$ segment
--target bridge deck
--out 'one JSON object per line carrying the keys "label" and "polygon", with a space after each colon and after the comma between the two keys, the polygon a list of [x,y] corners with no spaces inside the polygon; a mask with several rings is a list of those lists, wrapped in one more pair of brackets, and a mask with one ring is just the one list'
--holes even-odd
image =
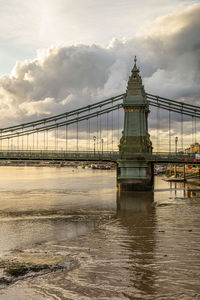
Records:
{"label": "bridge deck", "polygon": [[[0,151],[0,160],[51,160],[74,161],[107,161],[116,162],[122,159],[137,161],[141,161],[144,160],[148,162],[159,163],[185,163],[184,158],[188,158],[188,163],[194,163],[195,154],[185,155],[187,154],[173,153],[167,153],[163,152],[157,153],[138,153],[124,157],[121,156],[119,152],[115,151],[93,152],[76,152],[54,151]],[[194,164],[200,164],[200,161],[198,161]]]}

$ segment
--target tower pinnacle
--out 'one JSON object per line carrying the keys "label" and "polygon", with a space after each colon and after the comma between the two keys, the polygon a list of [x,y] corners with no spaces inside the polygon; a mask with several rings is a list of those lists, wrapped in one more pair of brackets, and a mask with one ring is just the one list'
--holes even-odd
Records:
{"label": "tower pinnacle", "polygon": [[137,58],[135,55],[134,60],[134,65],[132,71],[132,72],[136,72],[139,73],[139,69],[136,64],[137,60]]}
{"label": "tower pinnacle", "polygon": [[134,62],[135,62],[134,67],[138,68],[137,67],[136,65],[137,59],[135,55]]}

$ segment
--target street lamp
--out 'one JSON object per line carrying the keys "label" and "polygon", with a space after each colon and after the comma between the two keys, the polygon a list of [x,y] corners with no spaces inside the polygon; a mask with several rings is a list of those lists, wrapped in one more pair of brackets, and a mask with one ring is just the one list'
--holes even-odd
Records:
{"label": "street lamp", "polygon": [[101,141],[102,149],[102,155],[103,153],[103,147],[104,139],[102,137]]}
{"label": "street lamp", "polygon": [[177,149],[178,137],[175,137],[175,152],[177,155]]}
{"label": "street lamp", "polygon": [[96,136],[93,136],[94,146],[94,155],[95,153],[95,146]]}

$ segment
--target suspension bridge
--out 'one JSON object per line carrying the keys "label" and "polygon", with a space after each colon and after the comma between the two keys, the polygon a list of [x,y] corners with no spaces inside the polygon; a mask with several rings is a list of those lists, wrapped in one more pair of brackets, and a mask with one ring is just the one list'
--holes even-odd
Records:
{"label": "suspension bridge", "polygon": [[[193,163],[194,158],[194,154],[185,154],[184,149],[191,143],[196,143],[198,136],[198,120],[200,117],[200,107],[186,103],[146,93],[143,86],[139,68],[137,66],[135,57],[135,62],[129,78],[126,93],[121,94],[86,106],[59,114],[37,120],[11,126],[0,129],[0,159],[41,160],[63,160],[86,161],[112,161],[117,163],[117,180],[119,188],[127,190],[151,189],[153,184],[153,164],[158,163],[183,163],[186,156],[189,163]],[[148,123],[148,116],[150,112],[149,106],[153,116]],[[185,141],[184,138],[187,130],[187,137]],[[153,127],[149,129],[149,124]]]}

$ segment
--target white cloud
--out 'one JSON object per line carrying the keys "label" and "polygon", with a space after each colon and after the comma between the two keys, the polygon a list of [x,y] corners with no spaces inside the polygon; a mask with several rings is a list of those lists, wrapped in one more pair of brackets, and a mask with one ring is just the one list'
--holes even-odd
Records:
{"label": "white cloud", "polygon": [[173,0],[166,0],[163,6],[163,1],[157,0],[145,0],[141,1],[123,0],[97,0],[93,1],[89,0],[78,0],[75,2],[71,0],[36,0],[32,2],[24,0],[0,0],[1,9],[0,14],[0,28],[1,26],[0,38],[15,40],[15,43],[28,46],[47,47],[51,44],[60,43],[64,43],[67,45],[81,43],[85,43],[89,44],[96,43],[100,44],[109,42],[114,36],[118,38],[129,37],[135,35],[142,26],[148,22],[152,23],[157,17],[182,9],[187,6],[196,1],[189,0],[185,1]]}

